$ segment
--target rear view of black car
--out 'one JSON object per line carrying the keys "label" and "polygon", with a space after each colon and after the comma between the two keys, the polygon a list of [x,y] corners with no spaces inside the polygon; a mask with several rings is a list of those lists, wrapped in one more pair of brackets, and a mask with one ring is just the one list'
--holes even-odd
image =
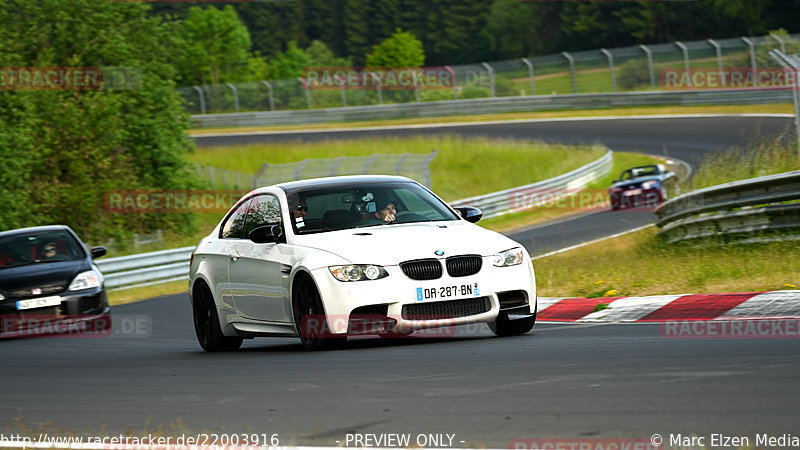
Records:
{"label": "rear view of black car", "polygon": [[85,245],[68,226],[54,226],[36,227],[0,232],[0,337],[19,337],[41,335],[64,335],[109,332],[111,327],[110,312],[102,275],[92,260],[107,253],[104,247],[95,247],[88,251]]}

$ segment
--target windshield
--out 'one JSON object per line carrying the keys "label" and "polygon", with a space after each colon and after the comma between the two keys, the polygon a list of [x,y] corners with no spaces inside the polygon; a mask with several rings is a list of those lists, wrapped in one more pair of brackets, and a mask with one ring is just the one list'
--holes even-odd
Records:
{"label": "windshield", "polygon": [[0,269],[4,269],[23,265],[82,259],[87,257],[81,246],[71,234],[63,230],[11,235],[13,236],[0,237]]}
{"label": "windshield", "polygon": [[620,179],[625,180],[642,177],[659,175],[659,170],[657,166],[644,166],[640,167],[631,169],[624,171]]}
{"label": "windshield", "polygon": [[351,185],[302,190],[288,194],[292,225],[296,234],[307,234],[346,229],[405,223],[458,220],[457,216],[440,200],[418,184],[411,182],[398,182]]}

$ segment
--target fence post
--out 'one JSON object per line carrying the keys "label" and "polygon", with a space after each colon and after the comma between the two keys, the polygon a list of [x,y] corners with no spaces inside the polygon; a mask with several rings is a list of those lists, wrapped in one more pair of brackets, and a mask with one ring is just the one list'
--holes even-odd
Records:
{"label": "fence post", "polygon": [[412,76],[414,87],[415,102],[420,102],[419,84],[418,77],[418,72],[413,69],[409,69],[412,70]]}
{"label": "fence post", "polygon": [[689,86],[692,86],[690,71],[690,65],[688,52],[688,48],[684,44],[678,41],[674,44],[681,49],[683,53],[685,69]]}
{"label": "fence post", "polygon": [[395,175],[400,175],[401,173],[402,167],[409,155],[409,153],[404,153],[395,165]]}
{"label": "fence post", "polygon": [[275,111],[273,92],[272,86],[268,81],[264,80],[262,80],[262,84],[266,86],[268,90],[268,94],[269,100],[270,111]]}
{"label": "fence post", "polygon": [[372,154],[367,160],[364,165],[363,168],[363,174],[369,174],[369,170],[374,161],[378,155],[376,154]]}
{"label": "fence post", "polygon": [[232,90],[234,97],[235,110],[237,113],[240,112],[240,107],[237,88],[231,83],[226,83],[227,86]]}
{"label": "fence post", "polygon": [[644,45],[639,45],[639,48],[643,50],[646,53],[649,72],[651,86],[655,88],[656,86],[654,70],[653,62],[652,53],[649,48]]}
{"label": "fence post", "polygon": [[781,53],[786,53],[786,47],[785,42],[781,37],[776,34],[770,34],[770,36],[776,40],[780,45],[781,51]]}
{"label": "fence post", "polygon": [[562,52],[562,56],[563,56],[568,60],[569,64],[572,84],[573,93],[578,94],[577,86],[575,68],[575,64],[574,60],[570,54],[566,52]]}
{"label": "fence post", "polygon": [[793,57],[788,56],[777,50],[770,50],[769,55],[783,67],[792,71],[794,75],[794,85],[792,86],[793,98],[793,104],[795,111],[795,117],[794,117],[796,136],[797,147],[796,152],[800,157],[800,93],[798,93],[798,75],[800,75],[800,61],[798,61]]}
{"label": "fence post", "polygon": [[305,168],[308,163],[309,159],[305,159],[299,163],[294,175],[295,176],[295,180],[300,180],[301,174],[302,172]]}
{"label": "fence post", "polygon": [[490,95],[492,98],[496,97],[495,84],[494,71],[492,67],[487,63],[482,61],[481,65],[487,70],[489,75],[490,89]]}
{"label": "fence post", "polygon": [[522,58],[521,60],[528,68],[530,82],[531,90],[531,95],[536,95],[535,83],[534,74],[534,68],[532,63],[526,58]]}
{"label": "fence post", "polygon": [[312,109],[311,106],[311,99],[310,92],[306,83],[303,79],[302,77],[298,77],[297,79],[303,87],[304,88],[307,104],[307,109]]}
{"label": "fence post", "polygon": [[335,79],[335,80],[340,83],[340,87],[342,103],[342,106],[345,107],[347,106],[347,102],[345,88],[345,82],[342,78],[337,75],[336,74]]}
{"label": "fence post", "polygon": [[196,90],[199,96],[201,112],[201,114],[206,114],[207,112],[204,98],[204,94],[202,88],[196,85],[192,87]]}
{"label": "fence post", "polygon": [[756,80],[757,72],[757,67],[755,51],[755,46],[753,42],[749,38],[745,37],[741,37],[741,40],[747,44],[749,48],[750,57],[753,77],[754,81]]}
{"label": "fence post", "polygon": [[602,47],[601,52],[607,57],[609,65],[613,92],[616,92],[617,90],[615,75],[615,70],[613,60],[613,55],[606,49]]}
{"label": "fence post", "polygon": [[709,44],[715,48],[717,58],[718,72],[722,82],[722,86],[725,87],[726,84],[724,75],[721,46],[713,39],[708,39]]}

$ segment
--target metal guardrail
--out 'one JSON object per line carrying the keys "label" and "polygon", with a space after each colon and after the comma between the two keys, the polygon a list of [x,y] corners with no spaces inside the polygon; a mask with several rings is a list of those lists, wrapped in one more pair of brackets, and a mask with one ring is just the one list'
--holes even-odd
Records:
{"label": "metal guardrail", "polygon": [[188,262],[194,246],[166,250],[98,260],[95,263],[104,275],[106,287],[110,289],[138,287],[188,279],[189,267]]}
{"label": "metal guardrail", "polygon": [[541,111],[561,109],[593,109],[619,107],[674,105],[718,105],[787,103],[792,101],[792,92],[785,90],[695,90],[691,91],[657,91],[512,97],[485,98],[412,103],[342,107],[321,109],[194,115],[191,119],[191,126],[197,128],[231,127],[310,124],[407,118],[412,117],[435,117],[439,116]]}
{"label": "metal guardrail", "polygon": [[450,202],[451,206],[473,206],[482,210],[484,218],[496,217],[504,214],[529,208],[535,204],[538,199],[547,198],[551,200],[557,199],[586,186],[590,183],[607,175],[612,167],[612,152],[608,150],[605,155],[593,162],[565,174],[543,181],[483,195]]}
{"label": "metal guardrail", "polygon": [[[126,289],[188,279],[190,256],[195,247],[180,248],[98,260],[95,264],[104,274],[106,288],[111,289]],[[515,194],[527,195],[525,194],[542,190],[571,189],[580,188],[598,177],[605,176],[611,168],[612,152],[608,151],[602,158],[566,174],[544,181],[481,196],[450,202],[453,206],[466,205],[486,208],[484,217],[492,217],[515,209]],[[516,205],[518,210],[521,205]]]}
{"label": "metal guardrail", "polygon": [[[720,236],[733,240],[747,239],[752,241],[765,234],[800,230],[800,203],[790,203],[800,200],[800,170],[738,181],[698,190],[675,198],[666,202],[657,209],[659,232],[670,243],[680,241]],[[775,240],[774,236],[768,240]]]}

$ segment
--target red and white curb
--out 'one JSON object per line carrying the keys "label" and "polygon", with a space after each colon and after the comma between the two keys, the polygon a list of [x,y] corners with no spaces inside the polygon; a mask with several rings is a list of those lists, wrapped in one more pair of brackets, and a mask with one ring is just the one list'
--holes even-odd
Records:
{"label": "red and white curb", "polygon": [[[666,295],[638,297],[568,298],[542,297],[538,299],[538,321],[599,323],[608,322],[655,322],[685,320],[733,320],[756,319],[800,319],[800,290],[784,290],[780,291],[747,293]],[[607,304],[606,308],[595,311],[600,304]]]}

